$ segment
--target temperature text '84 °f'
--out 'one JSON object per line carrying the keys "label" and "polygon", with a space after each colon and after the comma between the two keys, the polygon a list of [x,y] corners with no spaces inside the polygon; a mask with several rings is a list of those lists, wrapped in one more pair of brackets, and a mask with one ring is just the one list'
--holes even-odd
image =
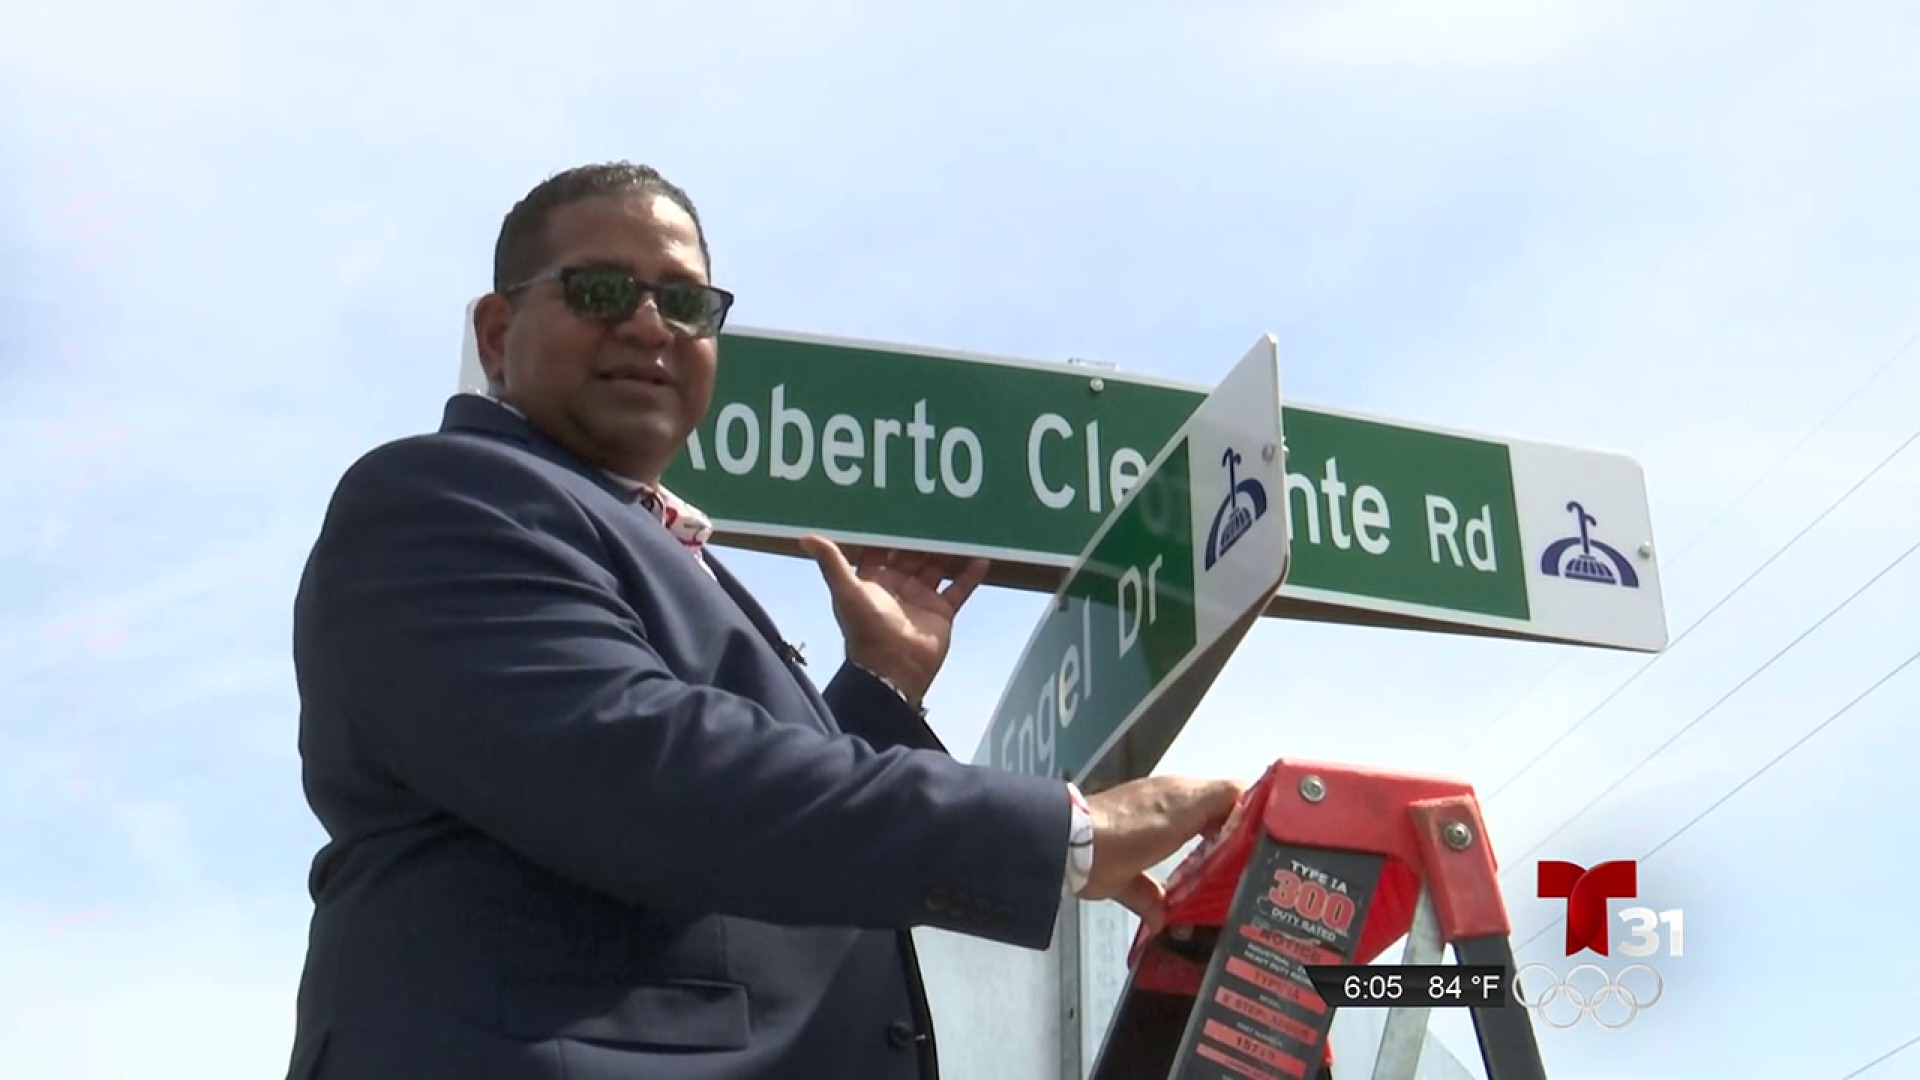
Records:
{"label": "temperature text '84 \u00b0f'", "polygon": [[1506,969],[1498,965],[1305,965],[1305,970],[1314,988],[1330,1007],[1366,1008],[1417,1007],[1496,1007],[1511,1004],[1510,978]]}

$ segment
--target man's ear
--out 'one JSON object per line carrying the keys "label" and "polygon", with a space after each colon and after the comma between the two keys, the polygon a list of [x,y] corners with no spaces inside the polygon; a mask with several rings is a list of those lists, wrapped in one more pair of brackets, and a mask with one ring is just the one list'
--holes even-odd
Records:
{"label": "man's ear", "polygon": [[511,304],[506,298],[496,293],[488,293],[476,302],[473,311],[473,327],[480,365],[487,378],[490,387],[497,388],[505,385],[506,339],[512,316]]}

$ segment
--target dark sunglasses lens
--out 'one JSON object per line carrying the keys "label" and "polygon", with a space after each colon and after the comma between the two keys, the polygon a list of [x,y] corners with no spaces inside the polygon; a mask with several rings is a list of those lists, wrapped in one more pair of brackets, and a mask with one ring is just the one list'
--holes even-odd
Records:
{"label": "dark sunglasses lens", "polygon": [[569,275],[564,282],[565,299],[569,306],[583,317],[599,321],[619,322],[631,317],[639,302],[640,286],[634,277],[620,270],[594,268],[579,270]]}
{"label": "dark sunglasses lens", "polygon": [[709,331],[723,313],[722,300],[719,294],[703,286],[684,282],[671,282],[661,285],[655,292],[662,318],[697,331]]}

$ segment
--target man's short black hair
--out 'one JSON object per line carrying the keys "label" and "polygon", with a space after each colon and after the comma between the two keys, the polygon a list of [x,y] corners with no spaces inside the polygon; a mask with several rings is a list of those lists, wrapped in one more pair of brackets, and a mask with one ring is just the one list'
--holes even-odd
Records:
{"label": "man's short black hair", "polygon": [[549,258],[548,237],[550,219],[557,210],[592,197],[635,194],[665,197],[687,213],[694,223],[704,261],[711,262],[703,226],[689,195],[650,166],[623,161],[579,166],[551,176],[532,189],[506,214],[497,238],[493,273],[493,289],[501,293],[539,272]]}

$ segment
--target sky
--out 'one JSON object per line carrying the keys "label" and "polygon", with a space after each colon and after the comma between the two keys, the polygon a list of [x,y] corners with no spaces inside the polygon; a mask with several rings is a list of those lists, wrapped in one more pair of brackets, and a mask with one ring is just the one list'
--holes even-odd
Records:
{"label": "sky", "polygon": [[[1481,790],[1522,961],[1560,962],[1558,904],[1533,895],[1534,860],[1638,858],[1644,902],[1686,911],[1686,955],[1661,962],[1665,998],[1624,1031],[1541,1031],[1552,1077],[1920,1077],[1920,958],[1899,947],[1917,874],[1900,856],[1920,735],[1920,662],[1900,670],[1774,764],[1768,764],[1920,650],[1919,466],[1913,404],[1920,392],[1920,111],[1919,10],[1904,4],[1246,2],[903,5],[866,0],[705,5],[344,3],[284,10],[220,0],[170,5],[82,2],[10,12],[0,74],[0,423],[0,823],[0,1076],[282,1076],[310,906],[304,876],[322,836],[300,797],[289,645],[291,595],[328,497],[345,466],[381,441],[433,427],[457,377],[461,310],[485,286],[498,219],[537,180],[571,164],[624,157],[654,163],[694,195],[741,323],[1045,360],[1093,358],[1129,371],[1210,383],[1262,332],[1277,336],[1288,398],[1415,422],[1625,453],[1645,465],[1673,644],[1664,656],[1267,620],[1253,630],[1167,756],[1161,771],[1242,778],[1287,755],[1466,776]],[[990,590],[968,606],[930,707],[948,744],[970,753],[1045,599]],[[819,574],[802,562],[735,554],[730,563],[825,671],[837,639]],[[968,1014],[949,951],[930,970],[944,1045],[963,1056],[989,1021]],[[1474,1054],[1464,1017],[1445,1015],[1432,1030],[1461,1059]]]}

